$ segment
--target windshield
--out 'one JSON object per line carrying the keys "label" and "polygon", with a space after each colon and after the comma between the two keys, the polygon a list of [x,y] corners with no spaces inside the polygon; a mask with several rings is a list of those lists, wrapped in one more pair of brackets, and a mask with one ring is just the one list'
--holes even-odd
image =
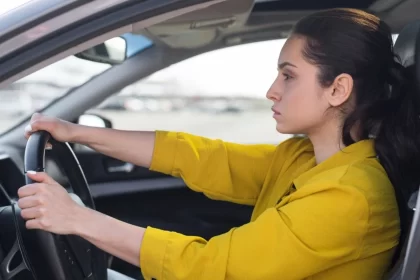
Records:
{"label": "windshield", "polygon": [[35,72],[14,83],[0,89],[0,119],[0,133],[4,132],[30,116],[35,112],[41,110],[54,100],[63,96],[71,89],[83,84],[93,77],[103,72],[112,66],[109,65],[90,61],[77,58],[73,56],[68,57]]}

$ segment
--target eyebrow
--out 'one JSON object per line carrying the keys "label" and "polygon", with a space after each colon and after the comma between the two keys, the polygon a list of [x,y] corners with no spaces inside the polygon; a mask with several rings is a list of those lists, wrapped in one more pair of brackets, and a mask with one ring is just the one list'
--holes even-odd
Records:
{"label": "eyebrow", "polygon": [[284,62],[280,64],[278,64],[278,69],[282,69],[287,66],[291,66],[297,68],[297,66],[288,62]]}

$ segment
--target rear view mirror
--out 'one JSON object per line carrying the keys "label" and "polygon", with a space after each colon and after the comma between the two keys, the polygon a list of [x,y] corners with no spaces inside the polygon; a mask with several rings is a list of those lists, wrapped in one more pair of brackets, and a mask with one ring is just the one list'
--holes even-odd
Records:
{"label": "rear view mirror", "polygon": [[79,58],[97,62],[105,63],[113,65],[122,63],[126,60],[127,48],[127,43],[125,38],[121,37],[116,37],[108,40],[102,43],[89,49],[74,55]]}

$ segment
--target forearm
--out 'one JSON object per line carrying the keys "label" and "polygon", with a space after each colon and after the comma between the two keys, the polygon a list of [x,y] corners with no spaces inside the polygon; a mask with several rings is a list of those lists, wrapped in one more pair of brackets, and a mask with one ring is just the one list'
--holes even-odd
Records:
{"label": "forearm", "polygon": [[118,220],[88,208],[81,208],[76,215],[78,216],[77,222],[74,229],[74,234],[78,235],[87,240],[99,248],[111,254],[136,266],[139,266],[139,259],[140,249],[145,230],[144,228],[138,227]]}
{"label": "forearm", "polygon": [[149,168],[152,160],[155,138],[155,132],[149,131],[128,131],[112,129],[99,128],[84,126],[75,126],[72,142],[76,142],[87,146],[98,152],[114,158],[140,166]]}

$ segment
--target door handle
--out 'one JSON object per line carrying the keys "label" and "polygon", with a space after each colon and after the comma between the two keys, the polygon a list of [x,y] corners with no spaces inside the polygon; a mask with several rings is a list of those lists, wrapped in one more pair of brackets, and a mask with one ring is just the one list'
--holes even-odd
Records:
{"label": "door handle", "polygon": [[135,167],[134,164],[130,163],[124,163],[124,164],[112,166],[108,166],[107,169],[108,172],[111,173],[128,173],[132,172]]}

